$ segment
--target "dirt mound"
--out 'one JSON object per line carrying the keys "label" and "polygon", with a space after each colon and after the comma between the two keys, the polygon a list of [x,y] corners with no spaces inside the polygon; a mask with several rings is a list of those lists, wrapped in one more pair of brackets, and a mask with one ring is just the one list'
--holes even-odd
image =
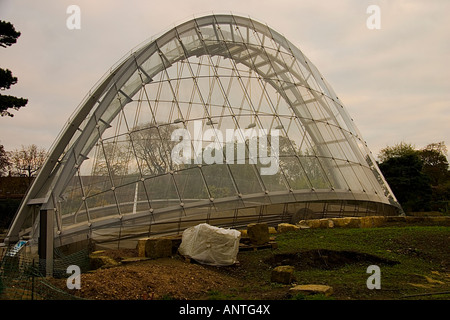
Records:
{"label": "dirt mound", "polygon": [[72,294],[86,299],[117,300],[158,299],[189,299],[204,298],[213,290],[219,290],[226,291],[230,288],[239,286],[239,281],[234,278],[221,274],[213,269],[197,264],[184,262],[181,258],[165,258],[154,260],[148,260],[105,269],[100,269],[81,275],[81,290],[72,290],[66,289],[66,279],[53,279],[53,284]]}

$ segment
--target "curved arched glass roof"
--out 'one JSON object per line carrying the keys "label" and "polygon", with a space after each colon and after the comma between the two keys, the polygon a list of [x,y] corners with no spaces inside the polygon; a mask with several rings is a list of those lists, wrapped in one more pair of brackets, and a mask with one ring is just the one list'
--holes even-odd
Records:
{"label": "curved arched glass roof", "polygon": [[280,34],[266,25],[246,17],[231,15],[211,15],[190,20],[175,27],[134,51],[105,76],[83,101],[56,141],[48,159],[30,190],[11,227],[8,237],[14,239],[24,232],[33,232],[33,211],[47,209],[55,211],[55,245],[62,245],[88,238],[98,242],[122,241],[147,235],[179,232],[191,225],[206,221],[216,225],[237,226],[256,221],[278,222],[287,219],[301,209],[324,216],[392,214],[401,209],[378,168],[361,135],[339,99],[317,69],[301,51]]}

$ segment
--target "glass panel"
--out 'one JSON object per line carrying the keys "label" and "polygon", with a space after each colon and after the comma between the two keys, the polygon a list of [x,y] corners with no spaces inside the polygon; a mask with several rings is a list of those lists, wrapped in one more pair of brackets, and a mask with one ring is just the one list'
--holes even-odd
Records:
{"label": "glass panel", "polygon": [[309,156],[304,157],[299,158],[302,164],[305,173],[308,178],[308,180],[312,185],[313,188],[318,189],[330,189],[331,187],[328,179],[323,169],[323,167],[318,158]]}
{"label": "glass panel", "polygon": [[261,183],[258,179],[257,174],[255,171],[256,169],[254,165],[246,164],[231,164],[230,167],[232,173],[237,186],[240,193],[244,195],[256,193],[260,193],[265,191],[261,185]]}
{"label": "glass panel", "polygon": [[174,176],[181,198],[184,203],[192,202],[203,199],[210,199],[207,191],[199,168],[196,166],[189,169],[182,170],[177,172]]}
{"label": "glass panel", "polygon": [[184,32],[180,34],[180,39],[183,44],[188,51],[196,50],[204,48],[202,43],[198,37],[196,31],[192,29],[190,31]]}
{"label": "glass panel", "polygon": [[83,191],[80,184],[80,179],[78,176],[74,176],[71,181],[69,185],[66,189],[64,193],[60,198],[59,205],[59,209],[62,216],[62,226],[69,226],[75,223],[79,220],[79,222],[83,221],[87,221],[87,217],[86,210],[83,199]]}
{"label": "glass panel", "polygon": [[170,153],[176,142],[171,140],[171,135],[176,126],[169,125],[151,126],[143,124],[143,125],[134,128],[134,130],[130,133],[136,157],[140,163],[140,167],[144,176],[149,176],[167,173],[174,167]]}
{"label": "glass panel", "polygon": [[373,188],[371,182],[368,178],[366,170],[363,169],[367,169],[358,164],[354,164],[352,167],[355,173],[358,178],[360,185],[359,191],[360,190],[365,190],[363,191],[368,192],[372,193],[373,192]]}
{"label": "glass panel", "polygon": [[[263,165],[260,163],[257,164],[258,173],[259,172],[267,191],[288,191],[289,187],[286,184],[286,180],[281,167],[277,161],[275,164],[275,159],[269,159],[274,162],[269,165]],[[270,174],[261,174],[263,169],[270,170]],[[268,168],[269,166],[273,167],[273,170]],[[273,175],[272,172],[276,172]]]}
{"label": "glass panel", "polygon": [[[142,87],[142,83],[148,83],[150,79],[143,74],[138,70],[136,70],[127,81],[121,89],[122,92],[128,97],[132,99],[133,97],[136,93]],[[132,68],[136,68],[137,67],[133,64]]]}
{"label": "glass panel", "polygon": [[119,215],[119,211],[116,203],[115,196],[113,191],[108,191],[86,198],[86,202],[89,209],[89,214],[92,220],[99,218],[103,218],[109,216],[114,216]]}
{"label": "glass panel", "polygon": [[227,165],[223,164],[217,164],[213,165],[205,165],[201,167],[202,172],[204,177],[207,184],[208,189],[211,195],[215,199],[224,198],[237,195],[237,191],[236,191],[231,178]]}
{"label": "glass panel", "polygon": [[120,206],[120,210],[121,214],[135,214],[139,212],[148,212],[150,208],[149,204],[145,190],[145,187],[142,181],[136,181],[135,183],[131,183],[119,188],[116,188],[115,191],[118,202]]}
{"label": "glass panel", "polygon": [[173,178],[171,174],[165,174],[163,175],[157,176],[146,179],[144,183],[148,194],[148,198],[152,207],[156,209],[159,208],[163,208],[173,206],[180,206],[180,201],[176,187],[174,184]]}
{"label": "glass panel", "polygon": [[153,76],[162,70],[162,62],[158,52],[154,52],[141,66],[141,67],[144,71],[144,72],[150,76]]}
{"label": "glass panel", "polygon": [[292,189],[295,190],[309,189],[312,187],[309,182],[305,170],[301,165],[301,163],[297,157],[287,156],[280,156],[280,168],[286,178],[287,182]]}
{"label": "glass panel", "polygon": [[167,60],[172,63],[181,58],[184,57],[184,53],[182,48],[178,40],[177,39],[173,39],[160,48],[161,51]]}
{"label": "glass panel", "polygon": [[347,162],[340,160],[336,160],[336,162],[342,175],[344,180],[345,180],[346,184],[344,187],[354,190],[362,191],[362,187],[353,169],[352,168],[353,164],[349,162]]}
{"label": "glass panel", "polygon": [[107,190],[110,190],[112,186],[110,177],[107,175],[90,175],[92,176],[87,176],[83,177],[83,182],[86,196],[92,196],[99,193],[103,192]]}

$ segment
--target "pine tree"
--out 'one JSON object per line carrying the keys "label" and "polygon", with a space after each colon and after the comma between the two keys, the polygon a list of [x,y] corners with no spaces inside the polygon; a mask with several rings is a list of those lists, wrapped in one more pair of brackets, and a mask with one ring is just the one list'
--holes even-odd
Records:
{"label": "pine tree", "polygon": [[[0,94],[0,115],[13,117],[14,115],[7,110],[9,109],[18,110],[23,107],[28,103],[28,99],[20,98],[13,96]],[[8,47],[17,42],[17,38],[22,34],[15,30],[14,26],[10,22],[0,21],[0,46],[4,48]],[[5,90],[10,89],[11,86],[17,83],[17,77],[13,76],[11,71],[7,69],[0,69],[0,90]]]}

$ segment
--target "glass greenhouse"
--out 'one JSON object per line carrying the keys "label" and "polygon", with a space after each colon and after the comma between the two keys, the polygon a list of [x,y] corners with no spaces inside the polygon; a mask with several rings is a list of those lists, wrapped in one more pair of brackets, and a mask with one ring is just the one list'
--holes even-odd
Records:
{"label": "glass greenhouse", "polygon": [[137,238],[180,233],[188,227],[204,222],[217,226],[240,228],[252,222],[266,222],[270,225],[313,218],[377,215],[397,215],[402,211],[356,126],[340,100],[318,70],[302,52],[279,33],[262,23],[246,17],[231,15],[209,15],[187,21],[144,44],[122,60],[105,75],[84,99],[56,140],[43,167],[26,196],[9,230],[6,242],[14,243],[23,238],[36,239],[40,230],[50,230],[46,236],[55,248],[88,241],[107,247],[135,247]]}

